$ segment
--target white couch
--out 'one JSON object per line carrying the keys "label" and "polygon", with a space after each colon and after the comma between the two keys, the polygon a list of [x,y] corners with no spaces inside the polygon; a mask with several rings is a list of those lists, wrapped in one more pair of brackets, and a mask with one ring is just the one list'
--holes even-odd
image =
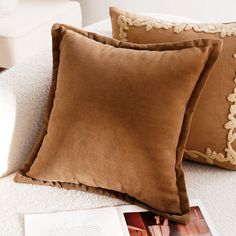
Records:
{"label": "white couch", "polygon": [[[1,153],[5,150],[11,157],[5,167],[1,166],[6,160],[0,161],[0,166],[3,169],[9,167],[7,174],[16,170],[25,158],[26,158],[42,124],[42,117],[50,84],[52,63],[51,62],[51,51],[45,51],[28,61],[0,74],[0,138],[0,144],[5,141],[5,145],[0,145]],[[0,236],[20,236],[24,234],[24,226],[23,215],[26,213],[37,213],[92,208],[124,204],[121,200],[113,198],[107,195],[102,196],[95,193],[86,193],[79,191],[59,189],[56,188],[13,183],[13,174],[0,178]],[[188,193],[191,199],[197,198],[202,200],[218,232],[218,236],[236,236],[236,172],[220,169],[216,167],[207,166],[189,162],[184,163]],[[109,21],[103,21],[87,28],[89,30],[98,32],[110,36],[111,32]],[[1,135],[3,131],[7,135]]]}

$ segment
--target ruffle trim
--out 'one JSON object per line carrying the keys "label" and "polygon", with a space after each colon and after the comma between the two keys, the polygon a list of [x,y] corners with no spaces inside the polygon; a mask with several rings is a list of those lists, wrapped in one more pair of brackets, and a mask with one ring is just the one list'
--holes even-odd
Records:
{"label": "ruffle trim", "polygon": [[42,180],[34,179],[26,175],[24,170],[19,170],[16,174],[14,178],[14,181],[18,183],[37,185],[47,186],[61,188],[69,190],[77,190],[85,192],[94,193],[95,193],[99,195],[105,195],[110,197],[117,198],[130,204],[134,204],[138,206],[142,207],[154,213],[165,217],[171,220],[179,222],[183,224],[188,223],[187,219],[189,218],[189,213],[181,214],[170,214],[165,212],[159,211],[139,201],[135,198],[130,196],[127,194],[118,192],[111,190],[94,187],[87,186],[83,184],[79,183],[72,183],[53,181],[46,181]]}

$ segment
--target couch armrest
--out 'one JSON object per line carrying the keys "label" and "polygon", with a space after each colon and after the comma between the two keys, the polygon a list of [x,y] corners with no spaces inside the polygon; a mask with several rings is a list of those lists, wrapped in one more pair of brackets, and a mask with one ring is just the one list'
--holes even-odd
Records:
{"label": "couch armrest", "polygon": [[51,81],[51,73],[52,67],[51,52],[48,50],[32,58],[27,61],[1,73],[0,74],[0,135],[0,177],[15,171],[20,168],[23,163],[28,157],[30,151],[39,133],[42,123],[44,111],[46,106],[49,89]]}

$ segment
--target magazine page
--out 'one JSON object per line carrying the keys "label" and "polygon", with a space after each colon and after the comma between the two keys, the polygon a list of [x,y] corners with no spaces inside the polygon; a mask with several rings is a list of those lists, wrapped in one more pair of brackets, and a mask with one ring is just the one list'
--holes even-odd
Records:
{"label": "magazine page", "polygon": [[165,218],[159,216],[140,207],[132,205],[122,206],[117,208],[117,212],[122,226],[124,236],[191,236],[217,236],[216,232],[210,219],[205,208],[200,200],[192,200],[190,203],[191,207],[190,218],[190,223],[186,225],[179,224],[172,222]]}
{"label": "magazine page", "polygon": [[122,228],[121,227],[117,213],[116,208],[112,207],[102,208],[88,210],[84,210],[63,212],[50,213],[40,214],[26,214],[24,218],[25,220],[25,236],[79,236],[112,236],[110,235],[119,236],[123,236]]}
{"label": "magazine page", "polygon": [[116,207],[99,208],[95,209],[61,212],[38,214],[25,214],[25,236],[79,236],[137,236],[191,236],[217,236],[216,232],[211,222],[206,210],[200,200],[194,200],[190,202],[191,208],[191,219],[188,225],[177,224],[135,205],[127,205]]}

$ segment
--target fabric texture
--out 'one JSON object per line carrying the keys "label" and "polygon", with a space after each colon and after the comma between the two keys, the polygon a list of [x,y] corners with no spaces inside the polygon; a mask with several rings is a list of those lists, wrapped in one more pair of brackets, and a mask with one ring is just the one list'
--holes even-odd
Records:
{"label": "fabric texture", "polygon": [[[7,175],[16,171],[22,166],[28,155],[42,126],[43,115],[51,81],[52,66],[51,53],[51,48],[48,47],[47,49],[43,50],[19,64],[10,69],[0,73],[0,94],[3,94],[0,98],[0,109],[1,113],[0,120],[0,146],[2,147],[0,150],[1,161],[0,170],[0,177]],[[98,33],[110,37],[112,37],[110,18],[86,27],[86,30]],[[172,19],[170,15],[157,14],[156,17],[166,19]],[[183,18],[174,17],[173,19],[180,22]]]}
{"label": "fabric texture", "polygon": [[236,170],[236,136],[234,133],[236,126],[236,121],[235,117],[236,111],[235,105],[236,99],[236,82],[235,78],[236,64],[236,23],[218,24],[179,23],[166,21],[140,16],[123,11],[116,8],[110,8],[110,14],[112,23],[113,37],[120,40],[138,43],[152,43],[175,42],[185,40],[204,38],[222,39],[224,45],[221,55],[214,68],[198,103],[194,114],[186,149],[186,158],[195,161],[210,164],[214,164],[220,167]]}
{"label": "fabric texture", "polygon": [[[29,161],[25,166],[16,176],[15,180],[19,182],[34,183],[86,190],[86,186],[97,187],[122,193],[125,199],[137,199],[139,204],[143,203],[151,209],[173,220],[183,223],[188,221],[189,206],[186,192],[182,167],[182,158],[193,111],[199,95],[213,66],[219,55],[221,48],[221,40],[195,40],[186,42],[148,45],[141,45],[125,43],[63,25],[55,25],[52,31],[53,43],[53,75],[45,121],[40,137],[36,143]],[[169,63],[173,64],[173,69],[169,70]]]}

